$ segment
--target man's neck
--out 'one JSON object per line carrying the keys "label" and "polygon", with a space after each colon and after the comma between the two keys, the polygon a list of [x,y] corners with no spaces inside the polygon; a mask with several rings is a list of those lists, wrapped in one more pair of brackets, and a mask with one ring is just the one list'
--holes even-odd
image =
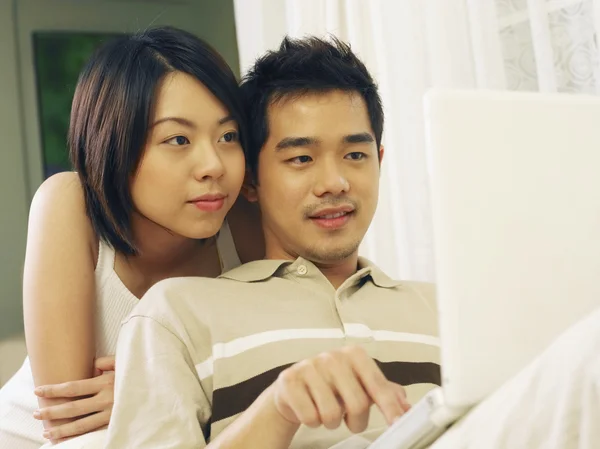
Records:
{"label": "man's neck", "polygon": [[[350,256],[342,260],[329,261],[323,260],[314,260],[308,257],[303,257],[313,263],[323,274],[329,281],[336,290],[350,277],[357,272],[358,266],[358,253],[357,251]],[[291,254],[282,248],[271,248],[267,245],[265,259],[276,260],[295,260],[300,256],[297,254]]]}
{"label": "man's neck", "polygon": [[313,262],[320,270],[333,286],[336,290],[349,278],[357,272],[358,262],[358,254],[354,254],[342,261],[330,262],[326,262],[326,263],[314,261]]}

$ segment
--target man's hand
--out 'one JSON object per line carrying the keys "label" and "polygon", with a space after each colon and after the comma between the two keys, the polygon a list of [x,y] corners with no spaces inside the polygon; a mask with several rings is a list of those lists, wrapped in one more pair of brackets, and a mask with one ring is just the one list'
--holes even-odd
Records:
{"label": "man's hand", "polygon": [[297,363],[281,373],[276,381],[270,388],[273,401],[276,409],[283,418],[292,424],[303,424],[310,427],[318,427],[322,425],[329,429],[335,429],[344,421],[351,432],[358,433],[364,431],[368,424],[369,411],[372,404],[376,404],[389,424],[409,410],[410,406],[407,401],[404,387],[387,380],[374,361],[360,347],[347,347],[339,350],[322,354],[314,358]]}
{"label": "man's hand", "polygon": [[68,399],[69,401],[61,404],[34,411],[34,419],[49,421],[63,419],[71,419],[71,422],[47,429],[43,434],[44,437],[54,442],[81,435],[107,426],[111,416],[114,399],[114,381],[115,357],[104,357],[96,360],[94,378],[54,385],[42,386],[35,389],[35,393],[38,397]]}

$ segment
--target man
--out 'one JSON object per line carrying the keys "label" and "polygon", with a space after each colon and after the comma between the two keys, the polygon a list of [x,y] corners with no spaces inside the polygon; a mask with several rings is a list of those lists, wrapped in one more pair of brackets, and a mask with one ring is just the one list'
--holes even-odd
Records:
{"label": "man", "polygon": [[259,59],[241,86],[252,121],[248,159],[251,175],[245,193],[247,198],[260,204],[266,247],[266,260],[246,264],[215,279],[186,278],[163,281],[149,291],[122,328],[118,345],[115,402],[108,438],[108,448],[203,447],[234,447],[269,449],[295,447],[327,448],[361,431],[371,440],[439,382],[437,318],[431,285],[393,281],[371,263],[358,257],[358,249],[377,207],[380,165],[382,161],[383,112],[377,89],[369,73],[346,44],[311,38],[297,41],[285,39],[280,49]]}

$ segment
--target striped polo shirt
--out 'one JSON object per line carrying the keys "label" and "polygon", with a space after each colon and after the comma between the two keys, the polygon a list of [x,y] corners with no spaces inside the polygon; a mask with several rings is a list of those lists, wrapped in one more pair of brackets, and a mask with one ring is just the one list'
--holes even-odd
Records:
{"label": "striped polo shirt", "polygon": [[[286,368],[299,361],[348,345],[360,345],[374,359],[388,379],[405,386],[409,401],[413,404],[434,386],[440,384],[439,347],[434,289],[431,284],[394,281],[365,259],[359,258],[358,271],[336,290],[316,266],[308,260],[299,258],[294,261],[266,260],[251,262],[213,279],[203,278],[179,278],[162,281],[149,290],[122,327],[118,342],[115,402],[109,433],[109,448],[128,448],[157,447],[196,448],[203,447],[244,411]],[[351,435],[344,425],[336,430],[300,428],[291,448],[327,448]],[[373,406],[367,434],[373,439],[386,427],[379,411]]]}

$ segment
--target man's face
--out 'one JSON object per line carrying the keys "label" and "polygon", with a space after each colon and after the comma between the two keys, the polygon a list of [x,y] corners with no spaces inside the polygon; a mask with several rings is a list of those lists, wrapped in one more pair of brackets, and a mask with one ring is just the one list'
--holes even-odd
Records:
{"label": "man's face", "polygon": [[267,249],[267,257],[273,259],[286,259],[301,256],[316,263],[327,264],[339,262],[356,255],[360,243],[370,224],[376,209],[378,197],[380,160],[366,105],[362,97],[354,92],[331,91],[323,93],[310,93],[297,98],[289,97],[270,105],[268,109],[269,136],[260,153],[258,163],[257,196],[261,209]]}

